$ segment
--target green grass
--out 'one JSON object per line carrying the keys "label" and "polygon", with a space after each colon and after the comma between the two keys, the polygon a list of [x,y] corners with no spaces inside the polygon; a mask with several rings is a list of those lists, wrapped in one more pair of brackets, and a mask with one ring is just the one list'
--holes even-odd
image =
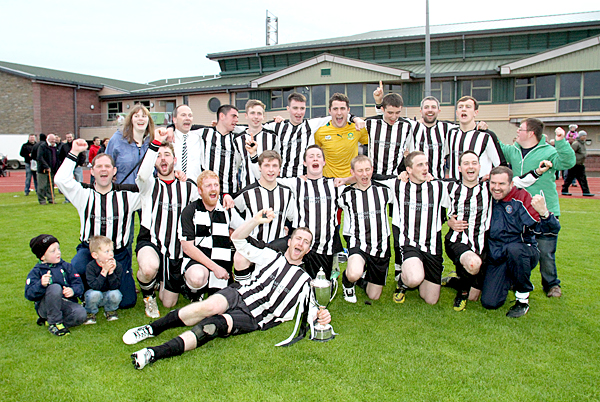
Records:
{"label": "green grass", "polygon": [[[359,304],[349,305],[338,295],[330,307],[334,328],[340,335],[327,344],[304,340],[289,348],[275,348],[274,344],[286,338],[292,330],[294,323],[287,323],[268,331],[216,340],[199,349],[177,358],[161,361],[140,371],[134,370],[128,355],[141,347],[161,343],[179,334],[182,330],[172,330],[140,345],[128,346],[122,343],[121,336],[128,328],[147,323],[141,302],[133,309],[120,312],[120,320],[109,323],[99,317],[97,325],[74,328],[70,337],[56,338],[35,324],[36,316],[32,303],[25,300],[23,294],[26,275],[36,261],[28,246],[30,238],[41,233],[51,233],[59,238],[64,258],[68,261],[74,256],[80,221],[72,205],[38,206],[34,196],[26,198],[15,194],[0,194],[1,223],[0,252],[2,275],[0,298],[0,401],[177,401],[181,400],[228,401],[441,401],[599,401],[600,324],[598,258],[600,216],[596,200],[562,200],[561,230],[557,260],[564,297],[549,300],[541,290],[539,270],[531,275],[536,289],[531,295],[531,311],[517,320],[505,317],[508,305],[496,311],[487,311],[478,303],[469,303],[466,311],[458,313],[452,310],[453,291],[443,288],[440,302],[434,306],[425,305],[414,291],[409,292],[404,306],[391,302],[393,287],[392,271],[381,299],[368,307],[364,293],[358,292]],[[446,269],[452,268],[446,258]]]}

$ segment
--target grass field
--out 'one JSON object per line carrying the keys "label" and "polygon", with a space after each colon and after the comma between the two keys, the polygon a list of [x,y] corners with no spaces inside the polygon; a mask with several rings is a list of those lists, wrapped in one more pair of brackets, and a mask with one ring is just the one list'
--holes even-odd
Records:
{"label": "grass field", "polygon": [[294,323],[287,323],[268,331],[216,340],[197,350],[180,357],[161,361],[140,371],[133,369],[128,355],[142,347],[161,343],[182,332],[174,329],[134,347],[123,344],[120,337],[128,328],[148,323],[141,300],[134,309],[120,311],[120,320],[108,323],[100,317],[97,325],[74,328],[70,337],[56,338],[35,323],[37,317],[32,303],[25,300],[23,294],[26,275],[37,261],[28,246],[30,238],[41,233],[49,233],[59,237],[64,260],[70,261],[77,245],[79,221],[75,208],[68,204],[38,206],[35,197],[14,193],[0,195],[1,230],[0,235],[1,288],[0,299],[0,400],[7,401],[304,401],[600,401],[600,314],[598,266],[600,241],[598,200],[563,200],[557,264],[565,295],[559,299],[548,299],[541,290],[539,270],[533,271],[532,280],[537,287],[530,297],[531,309],[527,315],[516,320],[504,317],[510,303],[496,311],[487,311],[478,303],[469,303],[466,311],[458,313],[452,310],[454,291],[443,288],[440,302],[434,306],[427,305],[418,298],[417,292],[409,292],[405,305],[394,304],[391,299],[394,286],[391,272],[381,300],[365,306],[366,295],[358,291],[359,304],[349,306],[339,294],[330,307],[334,328],[340,335],[327,344],[304,340],[289,348],[275,348],[274,344],[286,338],[292,330]]}

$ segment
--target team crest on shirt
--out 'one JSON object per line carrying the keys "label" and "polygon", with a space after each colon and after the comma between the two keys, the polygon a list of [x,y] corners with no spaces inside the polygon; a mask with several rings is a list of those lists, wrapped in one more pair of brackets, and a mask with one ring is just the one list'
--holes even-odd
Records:
{"label": "team crest on shirt", "polygon": [[513,208],[512,205],[506,205],[505,209],[508,214],[510,214],[513,212]]}
{"label": "team crest on shirt", "polygon": [[326,135],[325,138],[325,140],[331,140],[331,136],[330,135]]}
{"label": "team crest on shirt", "polygon": [[354,134],[353,132],[349,132],[347,135],[348,139],[351,140],[354,138]]}

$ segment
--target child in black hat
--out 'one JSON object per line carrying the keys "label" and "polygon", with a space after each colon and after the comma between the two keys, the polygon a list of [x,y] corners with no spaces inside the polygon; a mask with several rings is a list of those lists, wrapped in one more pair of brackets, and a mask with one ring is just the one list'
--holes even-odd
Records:
{"label": "child in black hat", "polygon": [[88,318],[84,307],[78,304],[77,297],[83,294],[83,284],[80,277],[73,269],[70,263],[65,262],[61,257],[59,242],[53,235],[43,234],[31,239],[30,244],[32,251],[40,261],[34,267],[29,273],[26,280],[25,295],[26,299],[35,302],[35,309],[42,320],[47,320],[49,327],[49,332],[57,336],[70,335],[68,328],[82,324]]}

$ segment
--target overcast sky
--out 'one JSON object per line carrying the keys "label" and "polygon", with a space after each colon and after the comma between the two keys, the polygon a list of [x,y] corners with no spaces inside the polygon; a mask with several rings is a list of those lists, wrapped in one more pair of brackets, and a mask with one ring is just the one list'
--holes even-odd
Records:
{"label": "overcast sky", "polygon": [[[207,59],[206,54],[211,53],[265,46],[265,17],[267,9],[279,18],[279,44],[351,35],[381,29],[390,29],[425,25],[425,0],[409,1],[363,1],[327,2],[322,0],[288,1],[169,1],[149,0],[136,2],[109,0],[95,2],[66,0],[62,1],[34,0],[27,1],[1,0],[2,21],[0,28],[0,60],[5,61],[143,83],[159,79],[220,73],[218,64]],[[464,1],[430,0],[430,24],[434,25],[570,13],[600,10],[594,1],[587,0],[540,0]]]}

